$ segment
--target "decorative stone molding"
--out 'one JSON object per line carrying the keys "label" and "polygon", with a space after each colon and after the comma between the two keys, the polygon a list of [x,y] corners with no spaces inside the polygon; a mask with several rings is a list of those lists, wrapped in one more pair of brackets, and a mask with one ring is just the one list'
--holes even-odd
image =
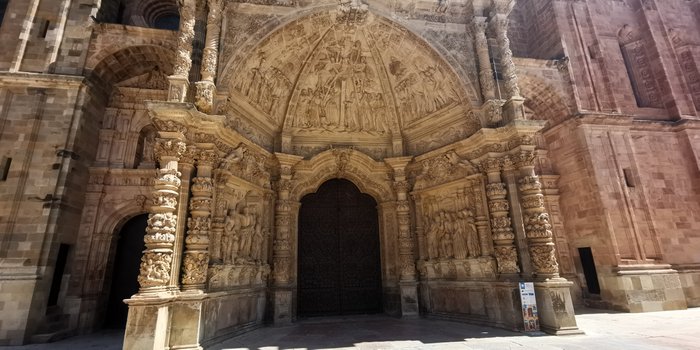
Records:
{"label": "decorative stone molding", "polygon": [[141,287],[139,293],[145,293],[156,292],[165,290],[170,280],[173,260],[173,252],[177,223],[177,201],[181,182],[178,170],[178,161],[186,149],[185,143],[177,139],[157,139],[155,147],[155,154],[161,166],[155,181],[153,196],[153,205],[149,216],[147,232],[144,238],[146,246],[142,260],[138,280]]}

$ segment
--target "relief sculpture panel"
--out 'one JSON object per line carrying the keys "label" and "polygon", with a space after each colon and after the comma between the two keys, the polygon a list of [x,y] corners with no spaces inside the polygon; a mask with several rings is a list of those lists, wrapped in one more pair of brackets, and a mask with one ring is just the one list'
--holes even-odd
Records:
{"label": "relief sculpture panel", "polygon": [[484,204],[485,198],[482,190],[483,180],[480,175],[474,175],[469,178],[425,191],[414,193],[418,200],[416,211],[422,223],[423,237],[421,250],[423,258],[418,265],[422,277],[428,279],[467,280],[465,279],[491,277],[495,274],[492,261],[487,255],[488,247],[488,236]]}
{"label": "relief sculpture panel", "polygon": [[[229,97],[220,112],[232,116],[247,113],[246,118],[263,118],[268,128],[279,128],[292,138],[289,150],[300,147],[318,147],[321,143],[308,137],[319,137],[332,143],[352,142],[354,136],[361,135],[377,145],[392,147],[391,135],[400,134],[401,129],[409,127],[422,128],[420,121],[427,121],[443,115],[447,116],[455,131],[451,134],[461,137],[468,136],[477,129],[465,121],[473,117],[469,114],[472,89],[466,89],[454,69],[428,44],[407,29],[368,10],[366,5],[354,5],[350,2],[339,5],[337,9],[316,12],[281,27],[259,42],[249,55],[237,62],[230,60],[223,70],[222,79],[228,86]],[[454,122],[456,114],[461,122]],[[354,135],[346,137],[336,135]]]}

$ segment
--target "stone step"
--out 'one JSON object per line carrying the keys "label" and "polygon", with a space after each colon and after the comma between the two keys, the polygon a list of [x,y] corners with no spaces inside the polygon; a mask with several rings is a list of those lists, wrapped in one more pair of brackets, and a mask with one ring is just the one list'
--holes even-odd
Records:
{"label": "stone step", "polygon": [[55,342],[69,337],[73,335],[72,332],[66,329],[58,330],[58,331],[36,334],[31,337],[30,342],[35,344],[48,343]]}

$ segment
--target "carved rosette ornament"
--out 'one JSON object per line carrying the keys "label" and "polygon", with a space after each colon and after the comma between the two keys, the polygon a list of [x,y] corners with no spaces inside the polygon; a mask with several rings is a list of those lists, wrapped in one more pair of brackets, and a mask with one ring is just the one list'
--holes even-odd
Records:
{"label": "carved rosette ornament", "polygon": [[518,264],[517,250],[514,244],[515,236],[512,227],[512,221],[509,212],[510,206],[507,197],[507,188],[505,183],[501,182],[501,172],[502,162],[498,159],[488,158],[479,165],[488,176],[489,182],[486,186],[486,192],[491,220],[492,237],[494,245],[494,253],[496,258],[499,274],[518,274],[520,271]]}
{"label": "carved rosette ornament", "polygon": [[190,290],[203,289],[206,283],[207,270],[209,262],[209,237],[212,223],[211,218],[212,214],[213,180],[211,176],[217,157],[216,151],[207,149],[200,151],[197,155],[197,176],[192,180],[189,216],[187,223],[187,234],[185,240],[185,249],[183,261],[181,282],[183,290]]}
{"label": "carved rosette ornament", "polygon": [[146,248],[142,258],[138,280],[140,285],[140,293],[155,292],[166,289],[171,276],[173,256],[173,250],[175,241],[177,222],[177,202],[181,182],[178,170],[178,161],[186,149],[185,143],[176,139],[158,139],[154,148],[154,153],[158,160],[161,167],[157,173],[157,177],[154,184],[153,201],[144,240]]}

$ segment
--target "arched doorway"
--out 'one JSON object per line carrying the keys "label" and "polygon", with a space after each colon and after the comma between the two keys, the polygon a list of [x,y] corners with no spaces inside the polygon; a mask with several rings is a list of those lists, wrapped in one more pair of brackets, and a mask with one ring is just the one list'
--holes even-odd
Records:
{"label": "arched doorway", "polygon": [[147,224],[148,214],[143,214],[135,217],[126,222],[119,233],[119,238],[113,266],[112,279],[105,320],[104,324],[105,328],[125,328],[128,312],[128,306],[122,301],[129,298],[138,292],[139,286],[137,278],[138,278],[142,253],[145,249],[144,237]]}
{"label": "arched doorway", "polygon": [[350,181],[341,179],[332,179],[321,185],[317,192],[306,196],[302,199],[299,218],[298,273],[298,289],[297,312],[299,317],[330,315],[359,314],[377,313],[382,311],[382,288],[377,203],[371,196],[364,194]]}

